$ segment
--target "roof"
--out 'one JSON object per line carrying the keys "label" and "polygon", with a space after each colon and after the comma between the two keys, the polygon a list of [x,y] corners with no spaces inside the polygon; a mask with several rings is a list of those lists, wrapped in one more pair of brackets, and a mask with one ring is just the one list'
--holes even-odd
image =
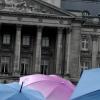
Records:
{"label": "roof", "polygon": [[85,10],[89,11],[91,15],[93,15],[98,16],[96,15],[100,14],[100,0],[62,0],[62,8],[68,10],[79,10],[84,11]]}

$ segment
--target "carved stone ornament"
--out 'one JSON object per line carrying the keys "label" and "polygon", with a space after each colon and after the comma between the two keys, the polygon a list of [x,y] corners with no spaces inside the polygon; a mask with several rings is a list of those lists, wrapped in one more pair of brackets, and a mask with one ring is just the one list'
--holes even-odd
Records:
{"label": "carved stone ornament", "polygon": [[37,12],[40,13],[45,13],[54,14],[56,13],[51,10],[52,9],[47,8],[44,6],[40,4],[39,4],[36,2],[32,0],[1,0],[0,3],[0,10],[6,11],[10,11],[15,12],[13,11],[18,12],[29,13],[33,13]]}

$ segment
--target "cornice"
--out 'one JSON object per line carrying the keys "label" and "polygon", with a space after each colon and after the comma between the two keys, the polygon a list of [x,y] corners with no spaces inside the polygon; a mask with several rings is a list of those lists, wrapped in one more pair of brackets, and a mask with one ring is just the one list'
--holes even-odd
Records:
{"label": "cornice", "polygon": [[19,16],[32,17],[39,17],[50,18],[63,19],[74,19],[74,17],[66,16],[61,16],[57,15],[59,16],[53,14],[49,14],[39,13],[26,13],[18,12],[4,11],[0,11],[0,17],[2,15],[4,15],[8,16],[6,15],[13,16]]}

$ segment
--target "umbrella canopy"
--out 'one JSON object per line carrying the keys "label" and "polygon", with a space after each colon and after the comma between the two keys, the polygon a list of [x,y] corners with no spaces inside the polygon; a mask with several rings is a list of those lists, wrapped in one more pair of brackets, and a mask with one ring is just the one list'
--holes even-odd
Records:
{"label": "umbrella canopy", "polygon": [[75,90],[71,98],[71,100],[100,100],[100,77],[99,79],[100,73],[100,68],[95,68],[97,69],[86,70],[84,71],[79,81],[78,85],[77,85]]}
{"label": "umbrella canopy", "polygon": [[35,74],[37,75],[33,75],[25,76],[20,78],[20,82],[21,84],[24,80],[24,86],[27,86],[34,89],[39,91],[45,96],[46,100],[69,100],[69,98],[71,95],[74,89],[74,86],[71,82],[60,77],[55,75],[47,75]]}
{"label": "umbrella canopy", "polygon": [[45,100],[42,94],[39,92],[35,90],[29,89],[25,87],[23,87],[20,85],[18,84],[20,83],[14,82],[16,83],[4,84],[0,84],[0,100]]}

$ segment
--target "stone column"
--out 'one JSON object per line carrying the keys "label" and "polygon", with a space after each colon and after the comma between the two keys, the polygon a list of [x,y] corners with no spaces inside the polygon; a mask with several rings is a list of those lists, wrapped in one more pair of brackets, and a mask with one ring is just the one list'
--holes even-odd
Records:
{"label": "stone column", "polygon": [[[0,49],[1,52],[1,47],[2,43],[1,31],[2,23],[0,23]],[[0,67],[0,72],[1,72],[1,68]],[[1,55],[1,53],[0,51],[0,55]],[[1,73],[0,73],[0,74],[1,74]]]}
{"label": "stone column", "polygon": [[100,34],[98,37],[98,52],[100,52]]}
{"label": "stone column", "polygon": [[42,27],[40,26],[37,27],[37,31],[36,44],[36,49],[35,62],[35,71],[36,73],[40,73],[40,69],[41,61],[41,46],[42,32]]}
{"label": "stone column", "polygon": [[0,48],[1,50],[1,45],[2,41],[1,32],[2,23],[0,23]]}
{"label": "stone column", "polygon": [[71,28],[65,30],[67,31],[66,34],[66,40],[65,53],[65,74],[69,74],[69,67],[70,55],[70,51],[71,39]]}
{"label": "stone column", "polygon": [[16,30],[16,34],[15,45],[14,58],[14,69],[13,74],[16,76],[20,75],[20,58],[21,44],[21,25],[17,25]]}
{"label": "stone column", "polygon": [[71,31],[70,32],[71,36],[68,37],[71,37],[70,41],[70,45],[69,58],[70,58],[68,64],[69,62],[68,66],[69,64],[69,67],[67,66],[69,69],[68,68],[70,76],[71,77],[75,78],[80,76],[80,69],[79,71],[80,67],[79,65],[80,57],[80,46],[81,32],[81,23],[77,21],[75,23],[74,21],[71,25]]}
{"label": "stone column", "polygon": [[56,74],[61,74],[61,70],[62,64],[61,65],[62,59],[62,54],[61,56],[62,50],[62,40],[63,28],[58,28],[57,38],[56,47]]}
{"label": "stone column", "polygon": [[92,68],[96,68],[97,66],[97,60],[98,48],[98,44],[97,37],[99,37],[95,35],[91,35],[92,37]]}

